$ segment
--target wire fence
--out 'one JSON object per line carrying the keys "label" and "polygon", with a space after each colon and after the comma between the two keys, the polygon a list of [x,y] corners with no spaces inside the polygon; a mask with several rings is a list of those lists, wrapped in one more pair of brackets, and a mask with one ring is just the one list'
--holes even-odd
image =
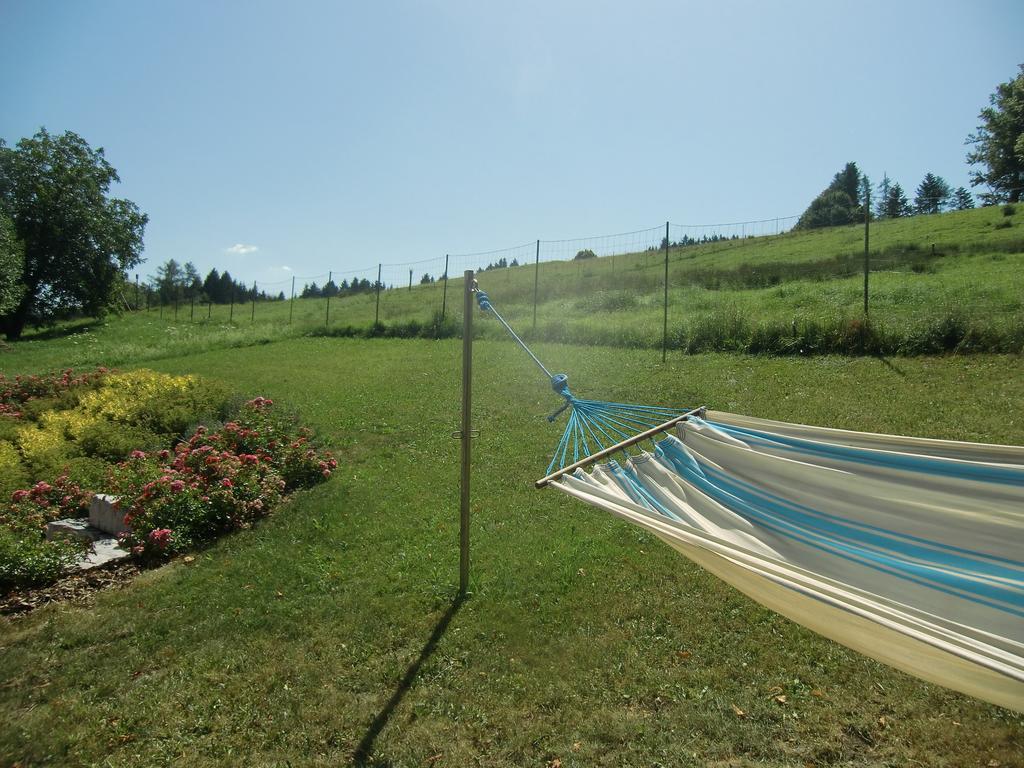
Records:
{"label": "wire fence", "polygon": [[[916,346],[925,351],[957,348],[966,340],[982,349],[1016,351],[1024,347],[1023,284],[1012,260],[1004,268],[1008,282],[1000,284],[998,259],[1024,251],[1024,243],[1011,232],[1020,222],[994,208],[992,232],[976,243],[956,239],[930,216],[920,215],[895,238],[886,234],[888,222],[867,221],[862,229],[850,227],[810,230],[815,237],[792,239],[797,216],[712,224],[666,224],[622,233],[555,240],[536,240],[511,247],[310,274],[272,282],[258,282],[219,305],[194,294],[163,301],[137,284],[134,308],[146,309],[174,322],[285,323],[336,335],[452,336],[459,333],[461,277],[470,269],[506,310],[506,316],[533,338],[568,342],[660,347],[663,357],[671,347],[693,352],[715,349],[776,352],[906,350],[907,336],[916,333],[931,339]],[[950,281],[933,279],[944,257],[973,250],[993,254],[985,273]],[[1004,331],[985,330],[980,342],[975,327],[980,319],[1006,321]],[[926,320],[931,327],[906,330]],[[897,335],[892,331],[899,323],[907,327]]]}

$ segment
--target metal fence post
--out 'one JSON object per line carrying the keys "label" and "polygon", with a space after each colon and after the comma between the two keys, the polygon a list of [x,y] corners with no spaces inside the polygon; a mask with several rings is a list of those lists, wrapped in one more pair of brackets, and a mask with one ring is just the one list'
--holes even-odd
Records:
{"label": "metal fence post", "polygon": [[379,312],[380,296],[381,284],[382,264],[378,264],[378,274],[375,288],[376,292],[375,318],[374,325],[376,327],[379,323]]}
{"label": "metal fence post", "polygon": [[289,324],[292,324],[294,306],[295,296],[295,276],[293,275],[291,282],[291,295],[289,311]]}
{"label": "metal fence post", "polygon": [[[328,287],[326,297],[326,304],[325,325],[326,329],[329,325],[329,319],[330,297],[330,290]],[[329,277],[327,285],[331,285],[332,283],[333,272],[329,270]]]}
{"label": "metal fence post", "polygon": [[863,299],[865,316],[868,316],[869,294],[869,230],[870,208],[870,189],[868,189],[865,196],[864,243],[864,295]]}
{"label": "metal fence post", "polygon": [[536,242],[535,269],[535,285],[533,307],[533,330],[536,330],[537,320],[538,293],[539,291],[539,260],[540,242],[539,238]]}
{"label": "metal fence post", "polygon": [[669,265],[669,222],[667,221],[665,227],[665,235],[664,248],[665,252],[664,273],[664,308],[663,331],[663,364],[666,360],[667,352],[668,301]]}
{"label": "metal fence post", "polygon": [[254,323],[255,314],[255,310],[257,291],[257,284],[254,280],[253,288],[251,314],[251,323]]}
{"label": "metal fence post", "polygon": [[441,316],[442,322],[445,318],[446,310],[446,298],[448,283],[449,255],[446,253],[445,260],[445,266],[443,278],[444,280],[442,301]]}

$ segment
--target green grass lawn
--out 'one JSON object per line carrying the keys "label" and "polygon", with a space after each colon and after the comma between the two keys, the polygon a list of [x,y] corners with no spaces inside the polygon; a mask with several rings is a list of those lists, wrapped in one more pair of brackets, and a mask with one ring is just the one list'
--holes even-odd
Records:
{"label": "green grass lawn", "polygon": [[[146,573],[126,588],[97,594],[91,604],[54,605],[0,625],[0,762],[30,765],[555,765],[845,765],[1010,766],[1024,761],[1024,718],[883,667],[774,615],[703,572],[652,537],[553,491],[533,490],[561,430],[544,419],[558,401],[519,349],[507,342],[480,341],[475,354],[474,417],[482,435],[474,444],[472,598],[450,613],[457,580],[458,456],[459,342],[452,340],[259,339],[268,343],[232,348],[257,339],[229,337],[161,343],[146,365],[165,371],[206,375],[295,408],[337,452],[341,465],[329,483],[299,494],[256,529],[219,541],[189,564],[179,561]],[[711,407],[806,423],[949,438],[1024,444],[1024,357],[987,355],[901,358],[763,358],[725,354],[671,357],[664,367],[652,351],[541,345],[536,350],[553,370],[566,371],[580,396]],[[54,367],[69,339],[12,351],[10,372]],[[76,365],[131,361],[99,340],[85,343]]]}

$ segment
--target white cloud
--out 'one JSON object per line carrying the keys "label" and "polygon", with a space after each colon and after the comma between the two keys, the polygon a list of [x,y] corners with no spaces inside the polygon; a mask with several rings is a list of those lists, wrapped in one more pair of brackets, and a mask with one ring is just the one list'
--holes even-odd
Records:
{"label": "white cloud", "polygon": [[226,251],[224,252],[235,255],[243,255],[258,251],[260,249],[255,245],[238,243],[224,250]]}
{"label": "white cloud", "polygon": [[282,265],[280,268],[285,271],[289,272],[293,272],[292,268],[286,265]]}

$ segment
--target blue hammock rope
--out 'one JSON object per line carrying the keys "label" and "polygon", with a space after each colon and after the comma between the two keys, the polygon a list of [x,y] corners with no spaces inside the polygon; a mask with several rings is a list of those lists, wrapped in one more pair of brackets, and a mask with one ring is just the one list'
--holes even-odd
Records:
{"label": "blue hammock rope", "polygon": [[536,355],[494,307],[486,292],[473,285],[478,305],[482,311],[493,315],[547,377],[554,392],[564,399],[563,405],[548,417],[548,421],[553,423],[558,416],[566,410],[570,412],[565,428],[549,463],[547,473],[561,469],[676,417],[682,416],[690,410],[578,398],[569,390],[567,374],[552,374]]}

